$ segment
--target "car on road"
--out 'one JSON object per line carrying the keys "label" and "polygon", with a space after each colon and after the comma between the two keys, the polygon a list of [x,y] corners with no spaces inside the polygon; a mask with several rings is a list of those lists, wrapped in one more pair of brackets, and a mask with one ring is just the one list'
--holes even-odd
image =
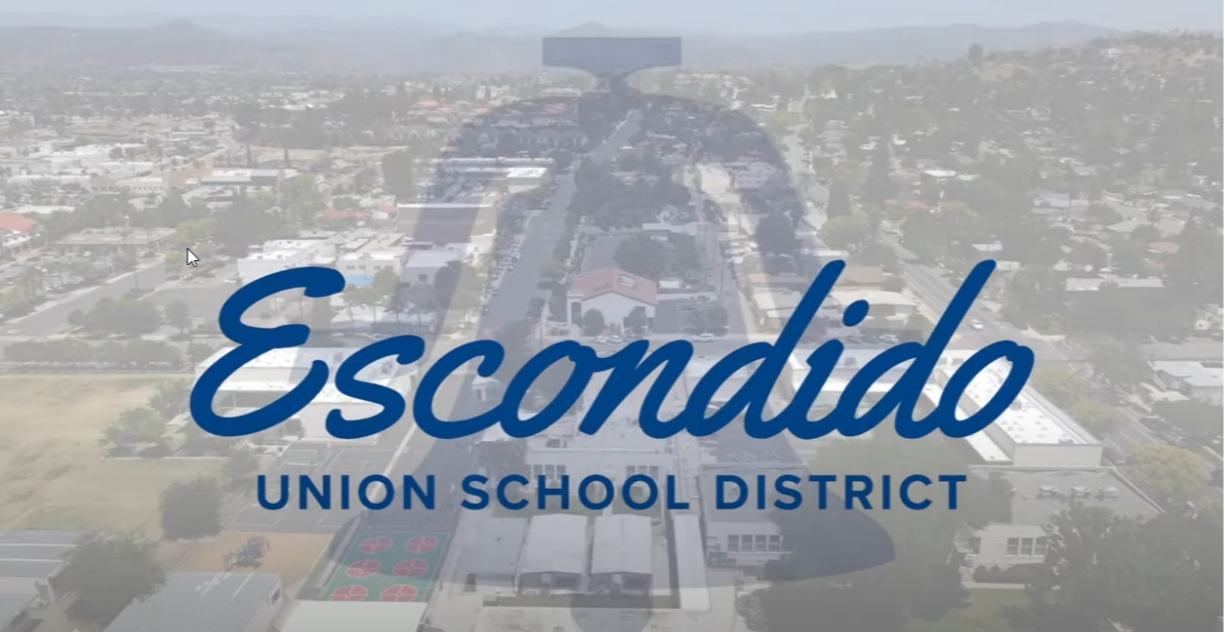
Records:
{"label": "car on road", "polygon": [[702,343],[714,342],[714,335],[711,333],[702,333],[694,336],[693,342]]}
{"label": "car on road", "polygon": [[984,325],[980,320],[976,319],[972,319],[970,322],[971,327],[976,330],[980,331],[984,329]]}
{"label": "car on road", "polygon": [[608,337],[608,342],[611,344],[620,344],[624,342],[624,339],[619,335],[612,335]]}
{"label": "car on road", "polygon": [[878,337],[878,339],[881,343],[890,344],[897,344],[901,341],[896,335],[890,334],[884,334]]}
{"label": "car on road", "polygon": [[1103,446],[1103,456],[1105,460],[1114,465],[1122,465],[1126,463],[1126,456],[1122,451],[1112,446],[1106,445],[1108,446]]}
{"label": "car on road", "polygon": [[607,344],[609,341],[608,337],[601,335],[595,337],[595,342],[598,344]]}

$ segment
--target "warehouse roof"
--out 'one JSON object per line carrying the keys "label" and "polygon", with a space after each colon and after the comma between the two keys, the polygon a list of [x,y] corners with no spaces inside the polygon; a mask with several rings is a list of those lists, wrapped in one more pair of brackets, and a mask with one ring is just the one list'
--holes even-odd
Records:
{"label": "warehouse roof", "polygon": [[595,520],[594,541],[592,556],[591,573],[632,573],[646,575],[653,575],[653,541],[650,517],[628,514],[599,515]]}
{"label": "warehouse roof", "polygon": [[40,579],[48,579],[55,576],[65,564],[65,556],[73,549],[81,534],[77,532],[65,531],[0,531],[0,577]]}
{"label": "warehouse roof", "polygon": [[529,526],[527,539],[520,566],[520,574],[550,572],[583,575],[586,569],[588,516],[565,514],[547,514],[533,517]]}
{"label": "warehouse roof", "polygon": [[244,632],[253,618],[270,598],[280,599],[280,575],[271,573],[169,573],[163,586],[151,596],[128,607],[106,628],[106,632]]}
{"label": "warehouse roof", "polygon": [[352,602],[330,601],[297,601],[280,628],[280,632],[333,632],[358,628],[362,632],[402,632],[417,629],[428,604],[413,602]]}

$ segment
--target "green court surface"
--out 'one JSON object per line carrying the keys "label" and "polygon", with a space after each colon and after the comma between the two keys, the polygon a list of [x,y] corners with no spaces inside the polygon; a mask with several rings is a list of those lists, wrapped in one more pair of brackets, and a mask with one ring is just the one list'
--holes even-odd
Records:
{"label": "green court surface", "polygon": [[334,601],[391,601],[424,602],[428,600],[430,589],[440,570],[447,540],[446,534],[427,532],[359,532],[341,559],[321,598]]}

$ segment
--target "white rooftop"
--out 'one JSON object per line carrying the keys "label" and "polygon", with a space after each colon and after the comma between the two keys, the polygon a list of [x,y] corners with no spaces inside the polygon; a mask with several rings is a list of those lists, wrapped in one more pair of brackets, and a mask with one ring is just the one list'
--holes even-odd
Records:
{"label": "white rooftop", "polygon": [[424,616],[428,604],[415,602],[363,602],[325,601],[297,601],[291,608],[284,622],[279,628],[280,632],[332,632],[358,629],[362,632],[402,632],[416,629]]}
{"label": "white rooftop", "polygon": [[590,572],[594,574],[613,573],[630,573],[646,575],[653,575],[653,542],[651,521],[650,517],[628,514],[604,514],[595,519],[591,567]]}
{"label": "white rooftop", "polygon": [[533,517],[529,525],[527,538],[520,564],[520,574],[552,572],[580,575],[585,575],[588,538],[587,533],[588,519],[586,515],[563,514],[546,514]]}
{"label": "white rooftop", "polygon": [[[1087,440],[1074,431],[1059,418],[1060,414],[1054,406],[1042,401],[1031,389],[1026,389],[1015,401],[1010,409],[1005,411],[993,425],[1004,431],[1008,438],[1018,444],[1088,444]],[[973,403],[975,408],[986,405],[1002,386],[1010,370],[1009,363],[1000,359],[980,372],[967,388],[963,397]],[[942,370],[949,376],[956,370],[953,366]],[[966,352],[965,357],[972,355]]]}

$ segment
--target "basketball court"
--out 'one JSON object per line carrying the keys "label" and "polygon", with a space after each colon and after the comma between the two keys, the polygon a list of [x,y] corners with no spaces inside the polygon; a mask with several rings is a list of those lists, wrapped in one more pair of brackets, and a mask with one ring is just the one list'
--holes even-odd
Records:
{"label": "basketball court", "polygon": [[341,560],[320,598],[324,600],[345,601],[427,602],[433,582],[438,576],[445,552],[448,536],[442,533],[409,531],[401,532],[370,531],[357,533]]}

